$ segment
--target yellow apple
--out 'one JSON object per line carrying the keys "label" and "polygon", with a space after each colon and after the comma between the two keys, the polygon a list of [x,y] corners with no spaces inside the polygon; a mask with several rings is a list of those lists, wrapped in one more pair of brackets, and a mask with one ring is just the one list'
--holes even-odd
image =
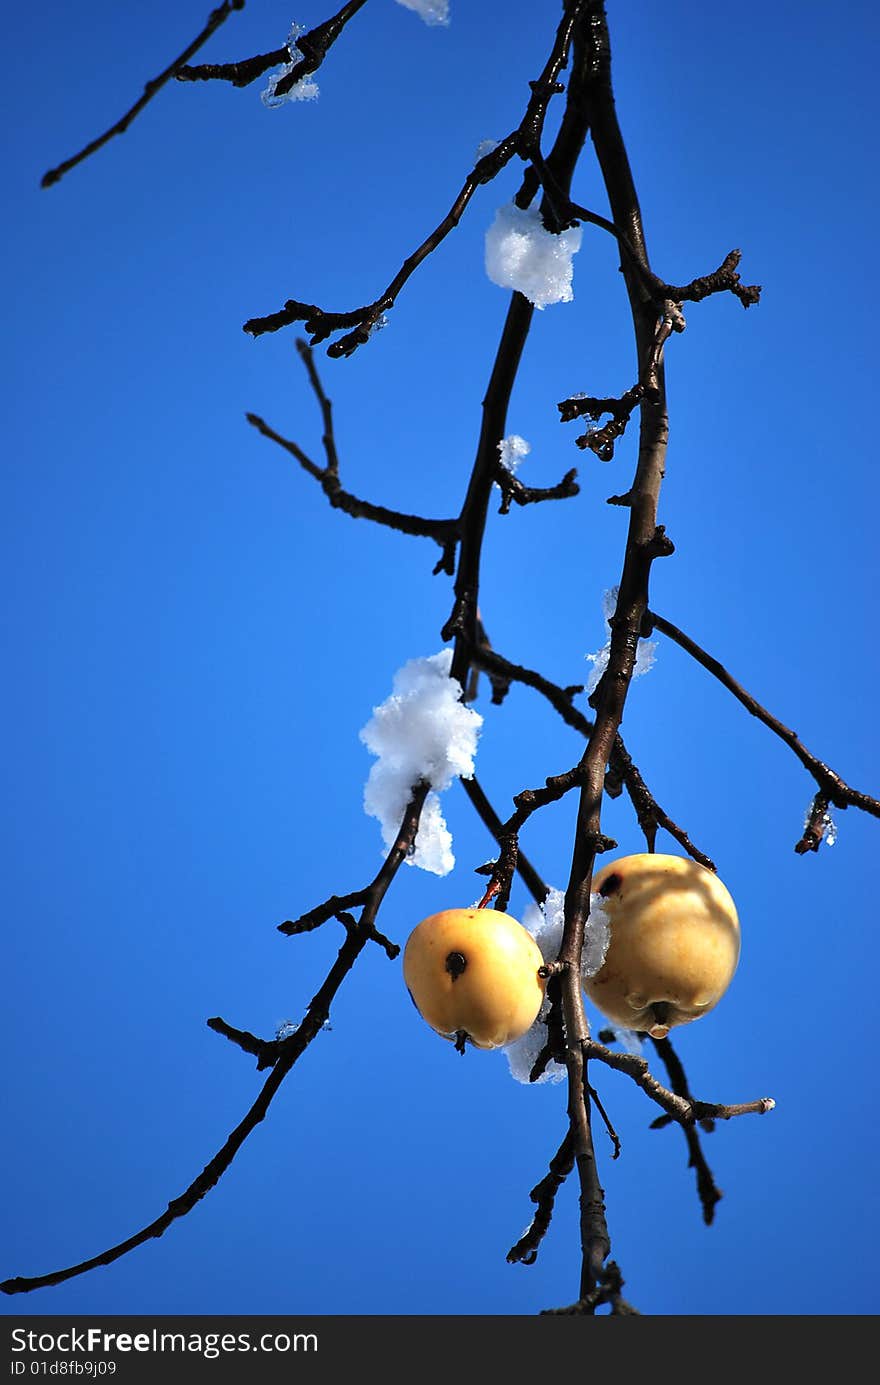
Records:
{"label": "yellow apple", "polygon": [[584,984],[588,996],[609,1019],[623,1027],[662,1038],[675,1026],[688,1023],[708,1013],[728,989],[741,953],[738,915],[729,892],[716,875],[689,858],[648,853],[626,856],[608,864],[595,877],[593,888],[599,895],[610,922],[610,943],[603,967]]}
{"label": "yellow apple", "polygon": [[468,1040],[479,1049],[503,1047],[527,1032],[536,1019],[544,997],[543,957],[533,937],[518,921],[494,909],[456,908],[437,913],[420,922],[408,938],[403,957],[403,977],[416,1007],[428,1024],[441,1036],[454,1040],[461,1051]]}

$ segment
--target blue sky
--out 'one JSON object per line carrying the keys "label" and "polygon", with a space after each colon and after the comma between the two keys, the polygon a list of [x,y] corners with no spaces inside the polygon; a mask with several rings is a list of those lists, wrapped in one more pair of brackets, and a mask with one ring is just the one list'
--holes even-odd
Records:
{"label": "blue sky", "polygon": [[[157,1216],[225,1140],[262,1082],[250,1059],[205,1028],[211,1014],[262,1034],[299,1017],[338,949],[339,926],[285,940],[274,925],[371,879],[382,857],[379,827],[360,806],[371,759],[357,736],[404,661],[437,652],[450,604],[450,579],[431,575],[435,546],[332,513],[316,485],[243,420],[250,409],[318,455],[321,425],[288,332],[251,342],[240,323],[295,296],[340,310],[372,299],[450,204],[481,140],[513,129],[551,41],[556,6],[452,3],[452,26],[432,29],[390,0],[370,0],[319,73],[319,101],[267,112],[253,88],[171,85],[127,132],[47,192],[38,177],[110,124],[205,21],[205,3],[49,3],[7,17],[11,64],[1,94],[7,150],[3,637],[6,1138],[2,1152],[4,1276],[41,1273],[91,1256]],[[660,514],[678,548],[653,576],[653,606],[694,636],[854,786],[880,793],[876,708],[877,475],[874,442],[877,10],[777,2],[734,31],[726,13],[688,1],[635,8],[610,0],[616,94],[657,272],[681,283],[742,247],[744,281],[764,284],[763,303],[747,313],[730,297],[695,306],[667,353],[671,440]],[[789,752],[668,641],[660,641],[655,669],[632,687],[623,732],[656,797],[716,861],[742,917],[743,959],[724,1003],[675,1040],[697,1095],[713,1101],[776,1097],[773,1115],[730,1122],[704,1141],[723,1196],[713,1228],[703,1227],[680,1131],[648,1131],[655,1109],[618,1074],[596,1075],[624,1146],[616,1164],[597,1129],[613,1248],[635,1305],[649,1313],[832,1314],[876,1312],[876,883],[880,823],[847,810],[834,848],[794,856],[813,784]],[[183,1223],[110,1268],[2,1305],[4,1313],[530,1313],[575,1297],[578,1268],[576,1189],[566,1186],[536,1266],[507,1266],[504,1255],[531,1217],[528,1197],[565,1131],[563,1090],[514,1084],[500,1054],[456,1054],[418,1021],[395,965],[372,948],[341,990],[332,1017],[221,1184]],[[631,328],[612,241],[585,227],[571,302],[536,313],[508,423],[533,444],[520,476],[544,486],[578,465],[580,497],[490,518],[480,605],[495,646],[564,684],[582,681],[603,638],[601,595],[620,575],[626,515],[603,502],[630,480],[635,444],[628,436],[609,466],[578,452],[554,405],[573,391],[614,395],[633,383]],[[344,484],[378,503],[446,517],[460,508],[507,296],[483,274],[483,233],[519,181],[510,167],[408,285],[383,332],[348,361],[318,360],[335,407]],[[486,713],[476,768],[497,808],[578,760],[579,741],[529,689]],[[457,784],[444,796],[458,867],[444,879],[404,869],[379,922],[400,943],[422,916],[475,899],[491,843]],[[203,50],[217,62],[280,46],[293,18],[313,25],[330,11],[253,0]],[[533,818],[522,844],[549,883],[566,883],[575,803],[570,799]],[[622,799],[604,817],[623,854],[642,842]],[[574,184],[580,202],[606,210],[589,149]]]}

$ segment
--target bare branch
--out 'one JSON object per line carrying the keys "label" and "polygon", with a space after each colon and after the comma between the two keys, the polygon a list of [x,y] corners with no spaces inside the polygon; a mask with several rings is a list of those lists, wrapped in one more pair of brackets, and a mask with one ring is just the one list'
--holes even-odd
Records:
{"label": "bare branch", "polygon": [[287,920],[278,926],[278,931],[290,936],[312,931],[333,917],[339,917],[342,911],[365,904],[367,897],[367,890],[360,890],[341,896],[333,895],[325,902],[309,911],[296,920]]}
{"label": "bare branch", "polygon": [[193,66],[184,66],[174,73],[175,79],[182,82],[190,82],[214,80],[228,81],[234,86],[242,88],[248,85],[273,68],[290,62],[289,48],[285,45],[269,52],[238,61],[219,64],[204,64]]}
{"label": "bare branch", "polygon": [[531,1223],[521,1237],[507,1253],[507,1263],[522,1263],[528,1265],[535,1263],[539,1246],[549,1227],[553,1213],[556,1194],[574,1165],[574,1143],[570,1129],[550,1162],[548,1174],[532,1189],[529,1195],[531,1201],[536,1204],[536,1210]]}
{"label": "bare branch", "polygon": [[444,547],[456,538],[456,520],[434,520],[391,510],[354,496],[343,489],[337,475],[328,468],[321,468],[308,457],[298,445],[277,433],[259,416],[249,412],[246,416],[248,422],[264,436],[275,442],[295,457],[302,467],[319,482],[332,507],[339,509],[354,518],[363,518],[410,535],[431,538]]}
{"label": "bare branch", "polygon": [[[347,357],[366,342],[384,314],[393,307],[400,292],[413,273],[457,225],[477,188],[492,180],[516,154],[527,159],[539,145],[551,96],[562,90],[557,77],[566,63],[574,26],[588,6],[589,0],[567,0],[550,55],[539,78],[531,84],[532,93],[520,125],[477,163],[468,175],[447,213],[435,228],[408,257],[382,294],[373,302],[352,311],[328,312],[316,305],[289,298],[280,311],[248,320],[242,330],[256,337],[302,320],[313,346],[325,340],[335,332],[350,329],[327,349],[331,357]],[[537,189],[532,184],[529,201]]]}
{"label": "bare branch", "polygon": [[645,836],[649,851],[654,851],[657,829],[661,828],[668,832],[683,848],[690,857],[714,873],[717,869],[715,863],[692,842],[686,831],[673,821],[653,796],[618,733],[606,777],[606,792],[610,792],[610,782],[617,778],[624,784],[636,813],[640,828]]}
{"label": "bare branch", "polygon": [[624,1281],[618,1266],[614,1261],[608,1260],[602,1268],[599,1280],[594,1289],[572,1304],[559,1308],[542,1310],[542,1315],[553,1316],[573,1316],[594,1314],[596,1309],[604,1304],[610,1305],[611,1316],[639,1316],[639,1312],[621,1296]]}
{"label": "bare branch", "polygon": [[[507,821],[499,826],[498,840],[501,847],[500,855],[492,870],[490,883],[479,907],[487,907],[490,901],[497,896],[505,908],[510,892],[513,875],[517,865],[519,831],[531,815],[540,808],[557,801],[581,784],[581,771],[579,765],[561,774],[547,777],[543,788],[523,790],[514,797],[515,811]],[[617,844],[609,842],[610,847]]]}
{"label": "bare branch", "polygon": [[[615,797],[625,785],[650,850],[654,850],[657,828],[664,828],[692,858],[714,872],[716,868],[714,862],[693,843],[686,832],[669,816],[652,795],[618,732],[615,738],[606,779],[606,791]],[[484,638],[477,644],[472,653],[473,663],[492,676],[509,683],[518,682],[531,687],[546,698],[566,723],[589,740],[594,723],[573,705],[572,696],[583,689],[577,687],[564,689],[536,671],[510,661],[493,649]]]}
{"label": "bare branch", "polygon": [[646,1059],[638,1055],[619,1053],[589,1038],[584,1043],[584,1054],[587,1059],[597,1060],[629,1077],[674,1120],[686,1128],[707,1119],[729,1120],[737,1116],[749,1114],[767,1114],[775,1108],[775,1101],[771,1098],[762,1098],[751,1102],[728,1105],[699,1101],[666,1088],[652,1076]]}
{"label": "bare branch", "polygon": [[455,540],[456,533],[456,520],[434,520],[391,510],[354,496],[343,489],[335,473],[316,465],[298,445],[277,433],[258,415],[246,413],[247,421],[264,436],[275,442],[295,457],[302,467],[319,482],[332,507],[340,510],[354,518],[362,518],[413,536],[430,538],[444,547]]}
{"label": "bare branch", "polygon": [[[704,1224],[709,1225],[713,1223],[716,1205],[722,1199],[722,1193],[716,1183],[703,1151],[698,1130],[694,1124],[682,1126],[688,1150],[688,1167],[695,1169],[697,1191],[701,1206]],[[668,1037],[651,1040],[667,1071],[671,1087],[675,1094],[693,1103],[683,1066]],[[697,1123],[708,1133],[714,1129],[714,1119],[704,1118]],[[652,1128],[659,1128],[659,1123],[674,1119],[664,1114],[652,1123]]]}
{"label": "bare branch", "polygon": [[803,835],[794,847],[796,852],[816,851],[824,833],[823,821],[830,803],[841,809],[854,806],[880,819],[880,801],[849,786],[840,776],[805,747],[796,734],[765,708],[713,657],[676,626],[652,610],[645,614],[645,633],[655,629],[668,636],[725,686],[746,709],[790,748],[814,779],[818,787]]}
{"label": "bare branch", "polygon": [[579,494],[580,488],[576,481],[577,471],[573,469],[567,472],[560,482],[553,487],[543,488],[527,487],[515,477],[503,466],[499,465],[496,475],[497,484],[502,493],[502,502],[498,513],[505,514],[509,513],[512,501],[521,507],[546,501],[571,498]]}
{"label": "bare branch", "polygon": [[612,1160],[618,1159],[621,1151],[621,1143],[619,1137],[597,1092],[588,1082],[587,1090],[590,1097],[601,1117],[613,1146]]}
{"label": "bare branch", "polygon": [[[672,549],[656,520],[668,433],[662,358],[665,327],[658,331],[656,302],[644,295],[644,275],[650,272],[638,199],[616,114],[611,81],[610,43],[603,3],[595,3],[589,25],[575,37],[573,73],[582,74],[582,98],[615,225],[627,227],[629,246],[621,265],[628,293],[636,341],[639,383],[651,387],[640,402],[640,440],[638,462],[630,493],[630,520],[615,614],[612,618],[609,665],[591,700],[597,715],[581,762],[582,778],[575,842],[565,903],[565,921],[559,961],[565,965],[562,982],[572,1127],[576,1130],[581,1187],[582,1274],[579,1302],[590,1305],[603,1284],[603,1267],[610,1251],[603,1192],[596,1173],[588,1110],[574,1107],[575,1087],[585,1080],[584,1065],[596,1051],[590,1040],[580,983],[580,966],[595,857],[606,841],[600,825],[605,774],[613,755],[634,666],[646,606],[652,561]],[[670,327],[681,328],[680,314],[665,311]],[[664,303],[673,295],[663,292]]]}
{"label": "bare branch", "polygon": [[[174,1221],[188,1214],[216,1184],[229,1167],[246,1139],[264,1118],[283,1080],[328,1019],[332,1000],[369,940],[376,914],[391,882],[414,842],[428,786],[424,782],[414,789],[395,842],[373,882],[364,893],[366,897],[360,923],[349,930],[328,975],[310,1002],[303,1020],[293,1034],[279,1042],[276,1060],[256,1100],[221,1148],[184,1192],[169,1203],[166,1211],[138,1232],[96,1256],[70,1267],[41,1276],[13,1278],[0,1283],[0,1291],[9,1294],[21,1293],[63,1282],[100,1266],[110,1264],[153,1238],[160,1237]],[[249,1042],[260,1043],[244,1031],[234,1031],[222,1021],[213,1021],[211,1026],[252,1052]]]}
{"label": "bare branch", "polygon": [[312,349],[304,340],[298,339],[296,344],[321,411],[324,428],[322,442],[326,460],[325,467],[318,466],[296,443],[281,436],[256,414],[246,413],[247,421],[263,435],[276,443],[296,459],[305,471],[317,480],[332,506],[355,518],[363,518],[406,534],[433,539],[444,551],[434,571],[453,572],[459,528],[458,520],[434,520],[391,510],[356,497],[343,489],[339,477],[339,460],[336,445],[331,402],[324,390],[314,360]]}
{"label": "bare branch", "polygon": [[[463,788],[484,824],[498,843],[503,843],[503,824],[489,801],[476,777],[461,780]],[[522,852],[517,851],[516,868],[536,903],[541,904],[548,894],[548,888],[540,876]]]}
{"label": "bare branch", "polygon": [[280,1056],[282,1040],[263,1040],[249,1032],[235,1028],[219,1017],[213,1017],[207,1021],[208,1027],[234,1043],[245,1052],[257,1057],[257,1071],[274,1066]]}
{"label": "bare branch", "polygon": [[[730,251],[718,268],[681,286],[669,284],[651,271],[644,254],[644,240],[640,222],[634,225],[638,245],[621,230],[619,225],[573,201],[556,182],[552,171],[537,152],[531,156],[535,174],[551,200],[560,223],[567,226],[581,220],[604,229],[616,238],[627,262],[627,267],[640,281],[657,305],[667,299],[677,306],[686,301],[697,302],[717,293],[730,292],[747,308],[760,302],[761,285],[741,285],[738,267],[743,253],[737,249]],[[684,330],[683,320],[673,330]]]}
{"label": "bare branch", "polygon": [[119,121],[77,153],[43,175],[40,186],[48,187],[58,182],[66,173],[105,145],[111,138],[124,133],[132,122],[148,103],[190,57],[201,48],[233,11],[239,11],[244,8],[245,0],[223,0],[210,14],[203,30],[165,70],[146,84],[142,96]]}

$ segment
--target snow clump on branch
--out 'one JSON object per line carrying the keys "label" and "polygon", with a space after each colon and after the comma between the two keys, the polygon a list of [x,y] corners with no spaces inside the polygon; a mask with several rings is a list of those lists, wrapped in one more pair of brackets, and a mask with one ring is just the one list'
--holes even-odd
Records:
{"label": "snow clump on branch", "polygon": [[485,265],[488,278],[499,287],[518,291],[540,310],[549,304],[572,301],[573,255],[580,249],[582,234],[581,226],[571,228],[557,235],[546,230],[537,208],[522,209],[511,202],[498,209],[494,222],[487,232],[485,242]]}
{"label": "snow clump on branch", "polygon": [[360,732],[360,739],[377,759],[370,772],[364,794],[365,813],[379,820],[386,850],[393,846],[414,786],[425,780],[431,785],[422,812],[415,847],[407,862],[440,876],[448,874],[454,866],[451,837],[443,817],[438,796],[456,777],[473,778],[477,740],[483,719],[477,712],[461,703],[462,687],[449,675],[453,651],[449,647],[430,657],[410,660],[394,676],[392,692]]}
{"label": "snow clump on branch", "polygon": [[286,45],[291,60],[269,75],[266,88],[261,92],[261,100],[266,107],[272,109],[279,108],[287,101],[316,100],[319,94],[319,85],[308,77],[303,77],[294,84],[289,91],[280,96],[275,96],[277,85],[304,57],[296,42],[298,38],[305,30],[305,26],[293,22]]}
{"label": "snow clump on branch", "polygon": [[531,451],[531,445],[519,435],[510,434],[498,444],[500,464],[513,475],[520,464]]}
{"label": "snow clump on branch", "polygon": [[450,21],[449,16],[449,0],[396,0],[399,4],[419,14],[427,25],[448,25]]}
{"label": "snow clump on branch", "polygon": [[[541,907],[532,903],[523,914],[523,924],[534,937],[546,963],[555,962],[561,947],[564,923],[564,892],[551,887]],[[610,940],[610,923],[600,895],[592,893],[590,903],[590,911],[585,927],[581,972],[584,981],[597,973],[605,961]],[[523,1036],[505,1048],[511,1074],[515,1080],[530,1085],[529,1074],[547,1040],[546,1021],[551,1002],[545,996],[540,1012],[534,1024]],[[537,1082],[558,1082],[566,1075],[565,1066],[551,1059]]]}
{"label": "snow clump on branch", "polygon": [[[593,665],[585,687],[586,697],[590,697],[596,688],[608,665],[611,645],[611,632],[610,621],[616,609],[619,587],[615,586],[603,594],[603,610],[608,636],[605,645],[597,652],[585,656]],[[653,667],[656,656],[657,642],[641,638],[638,642],[633,677],[640,677]]]}

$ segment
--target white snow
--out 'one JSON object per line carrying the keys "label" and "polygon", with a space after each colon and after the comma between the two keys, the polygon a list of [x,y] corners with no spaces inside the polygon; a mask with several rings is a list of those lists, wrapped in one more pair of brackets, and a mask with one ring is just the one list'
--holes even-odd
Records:
{"label": "white snow", "polygon": [[610,921],[603,907],[602,897],[596,893],[592,893],[590,904],[590,913],[586,923],[582,959],[581,973],[585,980],[595,975],[604,964],[610,942]]}
{"label": "white snow", "polygon": [[450,21],[449,16],[449,0],[396,0],[402,6],[415,12],[429,25],[448,25]]}
{"label": "white snow", "polygon": [[641,1056],[643,1051],[643,1043],[638,1033],[618,1025],[610,1023],[606,1026],[611,1029],[616,1040],[627,1053],[636,1056]]}
{"label": "white snow", "polygon": [[453,650],[447,648],[430,657],[411,660],[394,675],[392,694],[376,709],[359,737],[377,759],[371,770],[364,792],[364,811],[379,820],[386,850],[394,844],[413,787],[422,779],[431,785],[422,813],[414,850],[407,862],[439,875],[446,875],[453,869],[452,839],[445,822],[438,797],[456,777],[472,778],[477,741],[483,718],[461,702],[462,686],[449,676]]}
{"label": "white snow", "polygon": [[276,88],[280,80],[291,72],[296,64],[302,59],[303,55],[297,45],[296,39],[305,31],[305,26],[294,23],[291,28],[286,45],[291,61],[283,65],[268,76],[266,88],[261,92],[261,100],[266,107],[272,109],[280,108],[286,101],[316,100],[319,94],[319,85],[308,76],[298,80],[288,92],[281,96],[275,96]]}
{"label": "white snow", "polygon": [[[604,646],[597,652],[584,656],[593,666],[585,686],[585,693],[588,699],[597,686],[608,665],[611,645],[611,632],[610,621],[615,611],[619,588],[615,586],[603,594],[603,613],[608,633],[608,637]],[[656,656],[657,642],[640,638],[637,647],[633,678],[641,676],[653,667]]]}
{"label": "white snow", "polygon": [[501,441],[498,446],[501,465],[513,475],[518,467],[531,450],[531,445],[523,438],[516,434],[510,434]]}
{"label": "white snow", "polygon": [[549,1010],[549,1003],[545,998],[537,1020],[525,1034],[503,1049],[508,1061],[511,1076],[518,1082],[532,1086],[547,1082],[556,1083],[566,1076],[566,1068],[551,1058],[544,1071],[534,1084],[529,1082],[529,1075],[536,1060],[547,1039],[546,1016]]}
{"label": "white snow", "polygon": [[[556,960],[561,946],[564,922],[564,892],[551,887],[542,905],[531,904],[524,913],[522,923],[535,938],[545,962],[550,963]],[[547,1038],[546,1019],[550,1002],[545,998],[535,1023],[520,1039],[505,1047],[511,1074],[517,1081],[530,1085],[529,1074]],[[590,913],[586,923],[582,963],[582,977],[586,979],[596,973],[604,962],[610,940],[609,921],[600,896],[594,892],[591,896]],[[564,1066],[551,1059],[537,1083],[560,1081],[567,1073]]]}
{"label": "white snow", "polygon": [[475,153],[475,163],[478,162],[492,152],[498,147],[499,141],[491,138],[487,138],[480,141]]}
{"label": "white snow", "polygon": [[[838,829],[829,809],[826,809],[818,824],[820,831],[820,842],[824,842],[827,846],[832,847],[837,843]],[[809,825],[812,810],[812,800],[804,817],[804,829]]]}
{"label": "white snow", "polygon": [[524,912],[522,920],[523,926],[531,933],[538,945],[546,964],[556,961],[561,944],[564,919],[564,893],[556,888],[551,887],[542,905],[531,903]]}
{"label": "white snow", "polygon": [[826,810],[821,821],[823,832],[822,839],[828,847],[832,847],[836,844],[838,832],[837,826],[833,819],[829,810]]}
{"label": "white snow", "polygon": [[583,228],[575,227],[556,235],[545,229],[538,208],[520,209],[513,202],[499,208],[485,239],[485,267],[489,279],[500,287],[518,291],[541,310],[549,304],[572,301],[573,255],[580,249]]}

